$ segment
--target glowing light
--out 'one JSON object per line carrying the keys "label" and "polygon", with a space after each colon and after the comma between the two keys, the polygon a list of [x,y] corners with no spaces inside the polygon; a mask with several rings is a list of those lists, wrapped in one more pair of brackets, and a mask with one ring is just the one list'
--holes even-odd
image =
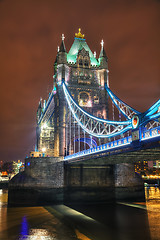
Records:
{"label": "glowing light", "polygon": [[53,93],[56,94],[56,86],[54,86]]}
{"label": "glowing light", "polygon": [[25,215],[22,219],[21,226],[21,239],[26,239],[29,237],[27,237],[29,233],[29,228],[26,216]]}
{"label": "glowing light", "polygon": [[84,39],[84,34],[81,33],[81,28],[79,28],[79,32],[77,33],[75,33],[75,37]]}
{"label": "glowing light", "polygon": [[83,102],[82,98],[79,102],[79,105],[82,106],[83,106]]}
{"label": "glowing light", "polygon": [[92,101],[90,100],[89,99],[86,105],[88,107],[92,107]]}
{"label": "glowing light", "polygon": [[103,49],[104,43],[103,38],[101,41],[101,46]]}
{"label": "glowing light", "polygon": [[62,36],[62,41],[64,41],[65,37],[63,33]]}
{"label": "glowing light", "polygon": [[139,123],[139,117],[137,116],[133,116],[132,121],[132,125],[134,129],[137,128],[137,127]]}
{"label": "glowing light", "polygon": [[46,152],[46,148],[44,148],[46,147],[42,148],[42,152]]}
{"label": "glowing light", "polygon": [[43,125],[42,123],[41,129],[46,129],[47,128],[47,124],[45,122]]}

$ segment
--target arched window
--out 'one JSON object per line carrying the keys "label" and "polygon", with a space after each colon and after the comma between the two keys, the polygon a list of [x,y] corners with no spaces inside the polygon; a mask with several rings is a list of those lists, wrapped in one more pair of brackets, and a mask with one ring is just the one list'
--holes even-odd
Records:
{"label": "arched window", "polygon": [[99,104],[99,97],[98,96],[94,96],[94,104]]}
{"label": "arched window", "polygon": [[82,106],[87,107],[91,107],[92,106],[92,102],[91,102],[89,93],[87,92],[80,92],[79,95],[79,105]]}
{"label": "arched window", "polygon": [[84,64],[87,68],[89,65],[87,58],[84,63]]}
{"label": "arched window", "polygon": [[83,66],[83,62],[81,58],[79,60],[79,66]]}

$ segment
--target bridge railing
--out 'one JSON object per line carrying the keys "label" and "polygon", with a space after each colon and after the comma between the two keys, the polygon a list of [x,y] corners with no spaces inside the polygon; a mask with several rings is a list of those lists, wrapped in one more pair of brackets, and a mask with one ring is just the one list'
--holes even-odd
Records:
{"label": "bridge railing", "polygon": [[[124,146],[129,145],[132,143],[132,136],[128,136],[128,137],[123,138],[106,143],[102,145],[100,145],[94,148],[92,148],[75,153],[64,157],[64,159],[65,161],[89,155],[96,154],[109,151],[113,149],[117,149]],[[160,126],[158,126],[156,127],[148,130],[144,130],[141,132],[140,141],[143,141],[149,139],[151,140],[152,139],[154,140],[155,138],[160,137]]]}
{"label": "bridge railing", "polygon": [[141,136],[141,141],[147,140],[148,139],[152,139],[156,137],[159,137],[160,135],[160,126],[159,126],[155,127],[155,128],[142,131]]}
{"label": "bridge railing", "polygon": [[104,151],[109,151],[113,149],[119,148],[120,146],[124,147],[122,146],[129,145],[132,141],[132,137],[130,136],[123,138],[110,142],[104,144],[96,147],[94,148],[92,148],[78,152],[64,157],[64,160],[67,160],[76,158],[85,156],[94,154],[103,152]]}

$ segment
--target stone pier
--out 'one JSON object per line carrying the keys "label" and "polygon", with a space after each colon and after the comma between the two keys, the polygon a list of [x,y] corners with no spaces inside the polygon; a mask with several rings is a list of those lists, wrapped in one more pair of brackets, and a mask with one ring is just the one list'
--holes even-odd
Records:
{"label": "stone pier", "polygon": [[142,179],[134,171],[134,164],[124,164],[126,163],[111,165],[113,164],[84,164],[83,162],[77,163],[68,163],[63,161],[63,158],[57,157],[41,157],[37,158],[27,158],[25,161],[25,171],[18,174],[10,181],[9,185],[8,204],[12,206],[31,205],[29,206],[38,205],[65,204],[78,203],[103,203],[111,201],[131,200],[138,201],[144,200],[144,187]]}

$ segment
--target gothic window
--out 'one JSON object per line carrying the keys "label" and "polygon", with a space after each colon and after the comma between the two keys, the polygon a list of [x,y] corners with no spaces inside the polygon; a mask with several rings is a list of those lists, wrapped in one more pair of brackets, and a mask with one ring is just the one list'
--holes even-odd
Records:
{"label": "gothic window", "polygon": [[83,66],[83,62],[81,58],[79,60],[79,66]]}
{"label": "gothic window", "polygon": [[84,64],[87,68],[89,65],[88,60],[85,60],[84,63]]}
{"label": "gothic window", "polygon": [[53,149],[53,143],[50,143],[50,149]]}
{"label": "gothic window", "polygon": [[78,99],[79,97],[79,104],[80,106],[91,107],[92,105],[90,98],[89,93],[85,92],[80,92],[79,95]]}
{"label": "gothic window", "polygon": [[78,75],[78,71],[76,70],[73,71],[73,76],[77,76]]}
{"label": "gothic window", "polygon": [[94,104],[99,104],[99,97],[98,96],[94,96]]}

